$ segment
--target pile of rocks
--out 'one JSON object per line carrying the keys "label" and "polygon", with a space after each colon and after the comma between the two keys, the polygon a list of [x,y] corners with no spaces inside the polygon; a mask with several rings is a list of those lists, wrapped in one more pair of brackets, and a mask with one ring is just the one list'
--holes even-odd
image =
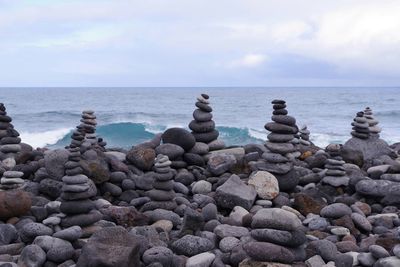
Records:
{"label": "pile of rocks", "polygon": [[61,227],[68,227],[76,225],[83,227],[88,226],[100,220],[102,216],[95,208],[93,201],[89,198],[96,196],[97,192],[96,186],[87,176],[83,174],[83,170],[80,164],[81,156],[80,147],[81,143],[84,139],[84,134],[79,130],[75,130],[71,136],[72,140],[69,150],[68,160],[65,164],[65,171],[66,175],[62,178],[63,185],[62,187],[61,202],[60,211],[67,215],[61,219]]}
{"label": "pile of rocks", "polygon": [[300,141],[299,139],[300,144],[305,146],[309,146],[311,145],[310,138],[310,131],[308,130],[306,125],[305,125],[299,130],[300,136]]}
{"label": "pile of rocks", "polygon": [[301,220],[292,212],[277,208],[265,208],[257,211],[252,218],[250,235],[257,241],[251,241],[243,245],[244,250],[251,259],[255,261],[266,262],[274,262],[291,264],[295,261],[305,261],[305,250],[303,245],[307,241]]}
{"label": "pile of rocks", "polygon": [[13,120],[7,115],[6,108],[3,103],[0,103],[0,153],[4,154],[4,158],[14,158],[17,153],[21,151],[21,144],[20,146],[21,140],[19,134],[14,128],[11,122]]}
{"label": "pile of rocks", "polygon": [[151,201],[143,205],[141,210],[144,211],[158,209],[174,210],[177,206],[176,202],[174,200],[175,196],[174,187],[174,172],[171,168],[171,162],[166,155],[159,154],[156,159],[155,166],[155,172],[154,176],[155,180],[153,184],[153,189],[147,192],[147,194]]}
{"label": "pile of rocks", "polygon": [[223,149],[224,145],[223,141],[217,140],[219,133],[215,128],[215,123],[212,119],[213,117],[212,113],[212,108],[209,104],[209,96],[206,94],[201,94],[197,99],[196,105],[197,109],[193,112],[193,116],[194,120],[189,123],[189,127],[192,131],[192,133],[195,138],[197,142],[208,144],[210,150],[214,150]]}
{"label": "pile of rocks", "polygon": [[0,184],[1,184],[0,188],[3,189],[15,189],[20,187],[24,184],[25,180],[23,179],[22,178],[24,174],[23,172],[17,171],[6,171],[3,173],[3,177],[0,180]]}
{"label": "pile of rocks", "polygon": [[342,166],[346,163],[342,160],[340,159],[327,159],[327,161],[325,165],[326,170],[325,172],[325,176],[322,180],[323,183],[328,184],[334,187],[347,186],[348,186],[350,179],[346,174],[346,172],[344,166]]}
{"label": "pile of rocks", "polygon": [[278,179],[280,189],[284,191],[291,190],[297,185],[296,179],[292,179],[292,181],[288,182],[289,178],[294,176],[293,172],[293,164],[292,159],[294,158],[293,154],[296,150],[294,145],[291,142],[298,131],[295,118],[291,116],[287,115],[286,104],[284,100],[273,100],[272,102],[274,111],[271,118],[273,122],[270,122],[265,125],[265,129],[271,132],[268,136],[268,141],[264,144],[268,151],[262,154],[262,156],[266,163],[258,166],[260,170],[265,170],[275,175]]}
{"label": "pile of rocks", "polygon": [[82,143],[83,148],[84,147],[89,147],[94,145],[98,143],[97,137],[95,132],[97,123],[96,118],[94,111],[90,110],[86,110],[82,112],[82,117],[80,121],[81,121],[80,128],[84,134],[84,139]]}
{"label": "pile of rocks", "polygon": [[369,130],[371,137],[375,138],[379,138],[379,133],[380,133],[382,129],[378,126],[379,122],[378,119],[377,121],[373,115],[372,109],[370,107],[366,107],[364,111],[364,117],[366,118],[367,122],[369,125]]}
{"label": "pile of rocks", "polygon": [[351,125],[353,126],[351,134],[354,137],[362,139],[368,139],[370,135],[369,124],[367,120],[364,116],[364,112],[358,112]]}

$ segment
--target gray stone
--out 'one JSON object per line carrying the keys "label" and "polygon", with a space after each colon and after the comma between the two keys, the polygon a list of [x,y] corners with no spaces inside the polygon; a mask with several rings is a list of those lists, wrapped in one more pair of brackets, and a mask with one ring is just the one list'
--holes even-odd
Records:
{"label": "gray stone", "polygon": [[369,250],[373,257],[377,259],[389,257],[390,255],[388,251],[384,248],[382,246],[376,245],[371,245],[369,248]]}
{"label": "gray stone", "polygon": [[233,226],[226,224],[221,224],[217,226],[216,226],[214,230],[214,232],[217,236],[221,238],[228,237],[235,237],[240,238],[249,234],[249,230],[247,228],[238,226]]}
{"label": "gray stone", "polygon": [[76,267],[83,267],[96,266],[111,267],[115,266],[122,267],[133,267],[140,266],[140,257],[139,253],[140,245],[140,241],[135,236],[130,234],[123,227],[117,226],[115,227],[108,227],[94,233],[83,247],[79,258],[76,264]]}
{"label": "gray stone", "polygon": [[351,138],[344,144],[343,148],[362,152],[363,156],[364,156],[364,160],[375,159],[373,158],[378,158],[383,155],[389,155],[393,154],[393,151],[385,141],[381,139],[371,139],[371,138],[364,140],[357,138]]}
{"label": "gray stone", "polygon": [[291,247],[298,247],[306,242],[306,237],[303,231],[299,230],[290,232],[281,230],[271,229],[253,229],[251,232],[251,236],[258,241],[261,241],[273,243],[279,245]]}
{"label": "gray stone", "polygon": [[384,258],[378,260],[374,265],[374,267],[396,267],[400,266],[400,259],[394,256],[390,257]]}
{"label": "gray stone", "polygon": [[[254,260],[259,261],[266,262],[275,262],[286,263],[291,264],[295,259],[294,254],[288,249],[281,246],[270,243],[264,242],[250,242],[243,245],[243,248],[247,255]],[[264,253],[267,252],[269,253]]]}
{"label": "gray stone", "polygon": [[32,244],[27,246],[23,249],[19,258],[18,259],[18,266],[23,267],[42,267],[46,260],[46,254],[40,246]]}
{"label": "gray stone", "polygon": [[218,153],[219,154],[214,154],[209,157],[207,164],[208,170],[214,175],[220,175],[229,170],[237,163],[235,156],[230,154],[226,154]]}
{"label": "gray stone", "polygon": [[321,213],[320,211],[321,216],[328,218],[339,218],[345,215],[349,215],[353,213],[352,212],[351,208],[346,205],[342,203],[333,203],[335,204],[331,204],[321,209]]}
{"label": "gray stone", "polygon": [[209,252],[205,252],[191,257],[187,260],[185,267],[207,267],[211,266],[211,265],[215,258],[215,254]]}
{"label": "gray stone", "polygon": [[276,208],[264,208],[257,211],[257,212],[253,217],[251,225],[253,229],[258,228],[268,228],[280,230],[290,231],[294,231],[302,227],[302,223],[296,215],[291,212],[282,209]]}
{"label": "gray stone", "polygon": [[44,164],[48,174],[52,178],[56,180],[61,180],[61,179],[64,175],[64,166],[67,161],[68,161],[69,151],[65,149],[58,149],[54,150],[51,150],[45,153],[44,158]]}
{"label": "gray stone", "polygon": [[211,192],[212,190],[212,184],[210,182],[203,180],[201,180],[197,182],[192,186],[192,193],[195,194],[207,194]]}
{"label": "gray stone", "polygon": [[368,232],[372,231],[372,226],[371,224],[366,217],[358,213],[353,213],[352,212],[351,217],[354,223],[357,227],[359,229],[362,231]]}
{"label": "gray stone", "polygon": [[155,246],[145,251],[142,257],[143,258],[143,262],[147,265],[157,262],[162,264],[163,267],[173,267],[172,263],[173,259],[173,252],[168,248],[160,246]]}
{"label": "gray stone", "polygon": [[157,155],[160,154],[167,155],[170,160],[174,160],[182,156],[183,155],[185,151],[184,150],[181,146],[174,144],[169,143],[165,144],[162,144],[155,149]]}
{"label": "gray stone", "polygon": [[74,254],[74,249],[71,244],[67,241],[58,238],[47,236],[37,236],[34,241],[33,244],[37,245],[43,249],[46,253],[47,260],[59,263],[63,262],[69,259],[71,259]]}
{"label": "gray stone", "polygon": [[49,227],[45,226],[46,225],[39,223],[31,222],[26,224],[22,227],[20,231],[21,239],[24,241],[31,241],[36,238],[34,237],[41,236],[51,235],[53,234],[53,230]]}
{"label": "gray stone", "polygon": [[217,201],[218,205],[224,208],[232,209],[236,206],[241,206],[249,211],[255,200],[257,193],[253,187],[254,186],[249,186],[244,183],[237,175],[232,175],[224,184],[220,186],[216,189],[215,200]]}
{"label": "gray stone", "polygon": [[18,238],[18,234],[16,228],[11,224],[0,224],[0,245],[7,245],[12,243]]}
{"label": "gray stone", "polygon": [[220,242],[219,243],[219,247],[222,252],[231,252],[233,248],[237,246],[240,242],[240,240],[234,237],[230,236],[222,238]]}
{"label": "gray stone", "polygon": [[54,237],[70,241],[74,241],[78,239],[82,236],[82,228],[79,226],[71,226],[71,227],[64,229],[53,234],[53,238]]}
{"label": "gray stone", "polygon": [[212,250],[214,247],[214,245],[209,239],[191,235],[185,235],[185,236],[173,242],[171,246],[174,252],[180,255],[191,256],[192,256],[205,252]]}

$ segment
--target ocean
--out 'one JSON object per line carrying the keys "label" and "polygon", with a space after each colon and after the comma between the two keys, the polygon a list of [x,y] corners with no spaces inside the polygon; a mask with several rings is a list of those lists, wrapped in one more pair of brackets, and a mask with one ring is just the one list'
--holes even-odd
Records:
{"label": "ocean", "polygon": [[109,147],[122,147],[127,148],[151,138],[157,133],[171,127],[186,127],[191,120],[197,95],[204,93],[209,94],[215,122],[222,138],[228,145],[241,145],[249,143],[261,143],[265,141],[268,134],[263,125],[271,120],[272,106],[270,102],[274,99],[286,99],[289,115],[296,117],[298,126],[307,125],[311,133],[311,139],[316,145],[324,147],[330,143],[343,143],[350,138],[351,124],[356,112],[364,110],[367,106],[371,107],[383,130],[380,136],[389,143],[400,142],[400,99],[399,88],[298,88],[274,87],[262,88],[258,87],[220,88],[195,87],[197,88],[0,88],[1,100],[6,106],[8,114],[12,117],[14,126],[20,132],[22,141],[36,147],[63,147],[70,142],[70,133],[79,123],[82,110],[91,109],[96,112],[98,124],[97,134],[105,139]]}

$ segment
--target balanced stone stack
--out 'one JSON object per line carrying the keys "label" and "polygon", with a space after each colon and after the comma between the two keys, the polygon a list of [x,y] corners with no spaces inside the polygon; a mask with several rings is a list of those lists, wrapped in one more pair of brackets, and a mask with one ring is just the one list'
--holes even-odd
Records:
{"label": "balanced stone stack", "polygon": [[367,122],[369,125],[369,130],[371,137],[375,138],[379,138],[379,133],[380,133],[382,129],[378,126],[378,122],[373,115],[372,109],[370,107],[366,107],[364,111],[364,117],[366,118]]}
{"label": "balanced stone stack", "polygon": [[322,180],[322,183],[332,185],[330,186],[337,187],[344,186],[348,186],[350,179],[346,174],[346,172],[344,166],[345,162],[339,158],[335,158],[337,159],[327,159],[325,166],[326,169],[325,176]]}
{"label": "balanced stone stack", "polygon": [[147,194],[151,201],[144,204],[141,211],[144,211],[158,209],[173,210],[178,206],[174,200],[175,196],[174,185],[174,172],[171,168],[171,162],[167,156],[160,154],[156,156],[155,169],[155,174],[154,176],[155,180],[153,184],[153,189],[147,192]]}
{"label": "balanced stone stack", "polygon": [[351,133],[352,136],[361,139],[367,139],[370,137],[369,124],[364,116],[364,112],[358,112],[351,125],[353,126],[353,130]]}
{"label": "balanced stone stack", "polygon": [[209,144],[210,150],[214,150],[223,148],[224,146],[223,142],[219,140],[216,148],[215,145],[217,139],[220,133],[215,129],[215,123],[212,119],[213,117],[212,113],[212,108],[209,104],[209,96],[206,94],[202,94],[197,98],[197,102],[195,104],[197,108],[193,113],[193,120],[189,123],[189,127],[192,131],[192,133],[198,143],[199,142]]}
{"label": "balanced stone stack", "polygon": [[277,266],[281,263],[290,264],[296,261],[305,261],[305,252],[304,245],[307,240],[306,236],[302,228],[302,222],[294,213],[278,208],[264,208],[257,211],[257,213],[253,216],[251,224],[251,237],[257,241],[251,241],[243,245],[244,250],[249,257],[254,261],[267,262],[274,262]]}
{"label": "balanced stone stack", "polygon": [[308,130],[306,125],[305,125],[300,129],[299,134],[300,132],[300,144],[307,146],[309,146],[311,145],[310,138],[310,131]]}
{"label": "balanced stone stack", "polygon": [[24,173],[19,171],[5,171],[3,174],[3,176],[0,181],[1,186],[0,187],[2,189],[8,190],[9,189],[15,189],[21,187],[24,183],[24,179],[22,179]]}
{"label": "balanced stone stack", "polygon": [[86,110],[82,112],[81,126],[80,124],[82,130],[85,134],[85,139],[83,143],[87,146],[91,146],[97,144],[97,138],[95,133],[97,124],[96,117],[94,114],[94,111],[88,110]]}
{"label": "balanced stone stack", "polygon": [[78,129],[72,135],[72,141],[69,150],[70,154],[69,155],[68,160],[65,164],[66,174],[62,179],[63,182],[61,198],[62,202],[60,207],[60,211],[67,215],[62,219],[61,224],[62,227],[68,227],[76,225],[81,226],[81,227],[90,225],[100,220],[103,216],[96,210],[94,210],[95,206],[93,201],[89,199],[97,194],[97,190],[95,185],[86,175],[82,174],[83,170],[79,162],[81,158],[80,146],[82,141],[84,140],[84,134]]}
{"label": "balanced stone stack", "polygon": [[273,122],[270,122],[265,125],[265,129],[271,132],[268,136],[268,140],[265,145],[269,152],[265,152],[262,156],[266,162],[259,167],[260,170],[265,170],[274,174],[278,179],[280,189],[284,191],[293,189],[297,184],[296,179],[293,179],[294,175],[290,172],[293,171],[293,164],[291,161],[293,154],[296,150],[294,144],[290,143],[294,138],[294,136],[298,131],[295,118],[288,115],[288,111],[285,109],[286,107],[285,101],[281,100],[272,101],[274,111],[271,118]]}
{"label": "balanced stone stack", "polygon": [[4,153],[6,158],[14,158],[16,153],[21,152],[21,140],[19,137],[19,133],[15,130],[13,125],[11,123],[12,120],[11,117],[7,116],[6,109],[3,103],[0,103],[0,152]]}

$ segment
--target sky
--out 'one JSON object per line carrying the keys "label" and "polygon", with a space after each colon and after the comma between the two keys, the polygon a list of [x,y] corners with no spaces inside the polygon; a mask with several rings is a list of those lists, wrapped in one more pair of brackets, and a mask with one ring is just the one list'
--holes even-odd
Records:
{"label": "sky", "polygon": [[95,0],[0,0],[0,87],[50,86],[225,86],[400,86],[400,0],[393,0],[246,0]]}

